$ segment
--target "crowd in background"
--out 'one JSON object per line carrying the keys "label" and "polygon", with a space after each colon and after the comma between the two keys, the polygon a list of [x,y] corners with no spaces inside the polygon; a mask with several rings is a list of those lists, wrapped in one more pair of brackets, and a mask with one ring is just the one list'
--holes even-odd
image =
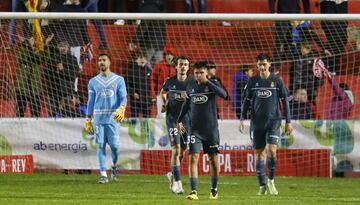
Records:
{"label": "crowd in background", "polygon": [[[32,117],[40,117],[41,101],[41,66],[44,65],[48,110],[48,115],[52,117],[83,117],[85,113],[86,95],[78,90],[78,79],[86,62],[92,60],[93,46],[89,37],[86,20],[62,20],[42,21],[41,25],[44,38],[43,46],[40,50],[31,31],[31,24],[27,21],[23,22],[23,37],[16,39],[17,20],[12,19],[9,23],[9,32],[8,49],[18,49],[16,55],[18,69],[16,85],[16,116],[24,117],[26,103],[29,102]],[[277,73],[281,66],[281,61],[291,61],[289,91],[292,96],[290,102],[293,119],[312,119],[318,117],[316,101],[319,89],[327,79],[335,93],[326,117],[330,119],[341,119],[349,117],[354,103],[354,98],[347,84],[336,82],[336,75],[339,71],[340,57],[344,50],[348,39],[346,21],[323,21],[321,25],[326,37],[325,42],[320,39],[309,21],[278,21],[275,25],[275,40],[273,52],[273,73]],[[173,62],[178,54],[175,48],[166,47],[166,25],[164,21],[154,20],[144,20],[139,22],[136,32],[129,45],[129,49],[136,54],[129,65],[125,76],[130,100],[130,117],[151,117],[151,109],[153,104],[159,104],[159,94],[161,86],[166,78],[176,74]],[[40,0],[36,11],[63,12],[93,12],[106,11],[109,2],[102,0]],[[247,80],[257,72],[249,65],[240,65],[239,70],[234,76],[232,98],[226,99],[226,103],[231,102],[237,117],[240,116],[242,96]],[[269,12],[274,13],[300,13],[300,0],[269,0]],[[149,13],[164,13],[164,1],[158,0],[143,0],[135,2],[134,11]],[[321,13],[347,13],[347,1],[341,1],[321,0],[320,5]],[[100,42],[96,48],[112,53],[105,35],[103,22],[99,20],[93,20]],[[12,0],[12,11],[31,11],[31,7],[26,0]],[[123,4],[127,1],[116,1],[115,12],[127,12],[128,5]],[[216,65],[210,58],[209,63],[209,70],[213,70],[211,78],[215,78],[221,83],[221,79],[216,74]],[[206,13],[208,9],[206,0],[198,0],[198,12]],[[194,12],[193,1],[184,0],[186,12]],[[311,13],[310,9],[309,0],[302,0],[305,13]],[[112,22],[118,25],[126,24],[125,20],[119,19]],[[314,48],[315,44],[322,50],[318,51]],[[161,113],[157,111],[157,116],[161,117]],[[68,25],[72,25],[72,29],[68,29]]]}

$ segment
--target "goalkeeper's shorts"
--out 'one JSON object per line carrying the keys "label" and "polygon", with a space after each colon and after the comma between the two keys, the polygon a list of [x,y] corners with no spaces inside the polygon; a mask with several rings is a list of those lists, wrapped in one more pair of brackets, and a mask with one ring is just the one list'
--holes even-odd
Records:
{"label": "goalkeeper's shorts", "polygon": [[96,137],[96,143],[99,145],[105,145],[106,143],[110,145],[110,146],[117,147],[120,145],[120,125],[117,123],[113,123],[109,124],[94,124],[94,133]]}

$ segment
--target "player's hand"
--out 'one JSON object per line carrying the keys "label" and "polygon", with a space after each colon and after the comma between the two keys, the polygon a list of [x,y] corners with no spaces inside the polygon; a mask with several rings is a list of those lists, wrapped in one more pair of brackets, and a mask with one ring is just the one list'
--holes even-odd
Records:
{"label": "player's hand", "polygon": [[140,95],[139,94],[135,92],[134,95],[134,99],[136,100],[140,99]]}
{"label": "player's hand", "polygon": [[291,123],[286,123],[285,126],[285,134],[290,135],[291,134],[293,130],[292,125]]}
{"label": "player's hand", "polygon": [[85,126],[85,130],[88,134],[92,134],[93,132],[93,126],[91,120],[91,118],[87,117],[86,119]]}
{"label": "player's hand", "polygon": [[126,108],[123,106],[121,106],[114,114],[114,120],[117,122],[121,122],[123,121],[125,116],[125,112]]}
{"label": "player's hand", "polygon": [[240,121],[239,130],[242,134],[243,133],[245,132],[245,125],[243,120]]}
{"label": "player's hand", "polygon": [[186,91],[182,91],[180,92],[181,98],[185,99],[189,98]]}
{"label": "player's hand", "polygon": [[165,113],[167,109],[167,104],[163,104],[161,108],[161,113]]}
{"label": "player's hand", "polygon": [[184,134],[186,131],[186,130],[182,122],[180,122],[177,124],[177,128],[180,134]]}

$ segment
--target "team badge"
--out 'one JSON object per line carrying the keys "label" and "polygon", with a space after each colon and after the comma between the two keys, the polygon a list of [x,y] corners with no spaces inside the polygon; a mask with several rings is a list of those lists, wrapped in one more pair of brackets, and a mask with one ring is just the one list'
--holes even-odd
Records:
{"label": "team badge", "polygon": [[111,85],[112,88],[115,88],[115,83],[114,81]]}
{"label": "team badge", "polygon": [[258,82],[257,84],[256,82],[255,86],[259,86]]}
{"label": "team badge", "polygon": [[209,89],[207,85],[204,89],[204,92],[209,92]]}
{"label": "team badge", "polygon": [[275,87],[275,85],[274,81],[272,81],[270,87],[273,87],[271,88]]}

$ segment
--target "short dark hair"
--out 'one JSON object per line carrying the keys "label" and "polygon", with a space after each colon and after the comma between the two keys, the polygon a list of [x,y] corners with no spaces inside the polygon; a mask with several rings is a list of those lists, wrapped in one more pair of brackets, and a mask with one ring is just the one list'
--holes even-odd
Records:
{"label": "short dark hair", "polygon": [[100,53],[97,58],[98,59],[103,56],[107,56],[108,59],[111,60],[111,58],[110,54],[106,53]]}
{"label": "short dark hair", "polygon": [[213,61],[209,60],[205,61],[207,62],[206,67],[209,69],[216,69],[216,65]]}
{"label": "short dark hair", "polygon": [[269,55],[264,53],[262,53],[258,55],[256,59],[256,61],[263,61],[264,60],[271,61],[271,59]]}
{"label": "short dark hair", "polygon": [[246,72],[250,70],[251,68],[251,66],[247,64],[243,64],[239,66],[240,71]]}
{"label": "short dark hair", "polygon": [[189,61],[190,64],[190,61],[188,57],[183,55],[182,56],[174,57],[174,59],[173,60],[176,66],[178,65],[179,60],[185,60]]}
{"label": "short dark hair", "polygon": [[208,61],[198,61],[192,66],[196,69],[198,69],[203,67],[207,69],[208,70],[209,69],[207,65],[208,65]]}

